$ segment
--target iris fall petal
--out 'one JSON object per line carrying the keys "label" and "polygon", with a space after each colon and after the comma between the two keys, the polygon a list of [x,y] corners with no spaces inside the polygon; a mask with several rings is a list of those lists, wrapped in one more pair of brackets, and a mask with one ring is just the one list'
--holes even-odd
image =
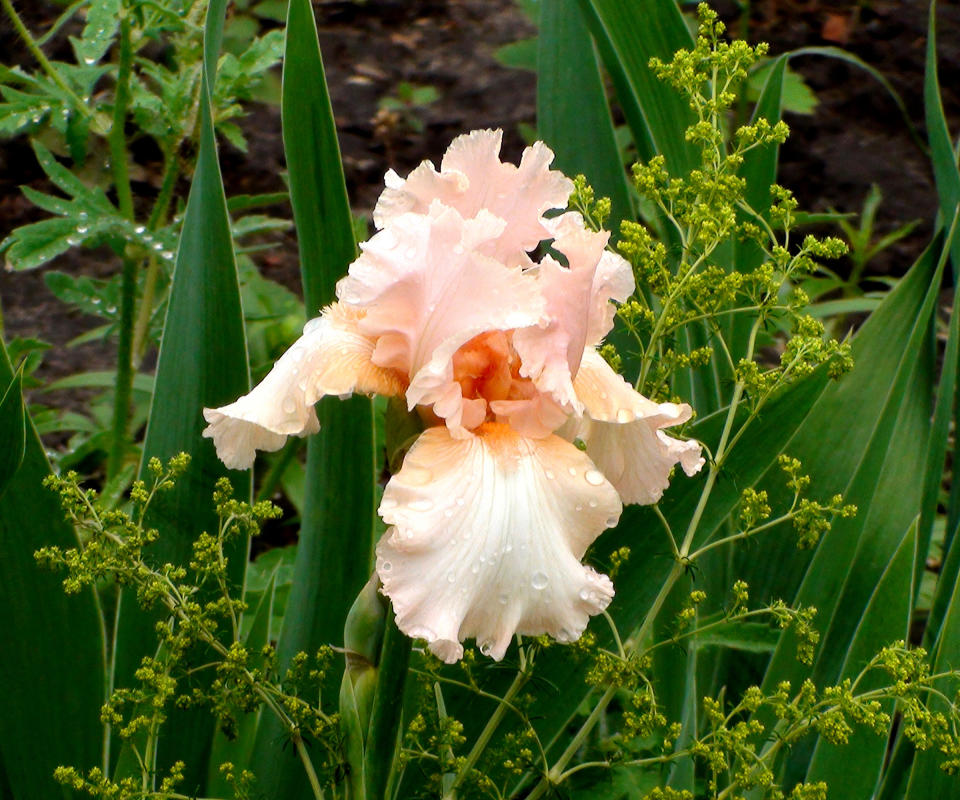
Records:
{"label": "iris fall petal", "polygon": [[399,628],[411,636],[428,640],[432,651],[449,663],[461,657],[463,640],[475,637],[482,652],[496,659],[502,658],[514,634],[548,634],[563,642],[578,639],[590,616],[603,610],[614,594],[610,579],[579,563],[587,547],[605,529],[617,523],[622,507],[616,491],[585,454],[556,435],[537,440],[521,437],[506,423],[486,423],[469,439],[454,439],[445,428],[433,427],[422,434],[405,457],[402,469],[388,482],[380,508],[381,517],[391,526],[377,547],[377,569],[385,593],[392,599]]}

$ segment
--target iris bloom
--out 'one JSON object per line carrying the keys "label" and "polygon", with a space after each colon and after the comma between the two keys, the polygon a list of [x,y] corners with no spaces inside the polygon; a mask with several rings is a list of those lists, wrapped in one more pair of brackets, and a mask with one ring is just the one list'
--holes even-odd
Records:
{"label": "iris bloom", "polygon": [[[606,248],[609,233],[588,230],[577,212],[546,216],[547,211],[565,208],[573,183],[549,167],[554,154],[541,142],[524,151],[519,167],[499,161],[500,131],[476,131],[453,140],[438,170],[425,161],[404,180],[391,170],[373,216],[377,230],[337,287],[338,301],[322,310],[259,386],[230,405],[203,411],[219,456],[229,468],[250,468],[257,450],[278,450],[289,436],[318,432],[314,404],[324,395],[346,396],[355,392],[403,396],[428,424],[386,486],[378,512],[389,526],[376,549],[376,569],[402,632],[427,641],[432,652],[449,663],[462,657],[462,640],[475,638],[482,652],[500,660],[515,634],[548,634],[563,642],[578,639],[591,616],[606,608],[615,593],[610,579],[580,562],[586,549],[602,531],[617,524],[624,503],[656,503],[676,463],[690,476],[703,465],[698,444],[669,437],[660,430],[688,420],[690,406],[653,402],[639,394],[606,364],[595,349],[612,326],[615,301],[624,301],[635,289],[630,265]],[[550,239],[550,252],[534,262],[529,254]]]}

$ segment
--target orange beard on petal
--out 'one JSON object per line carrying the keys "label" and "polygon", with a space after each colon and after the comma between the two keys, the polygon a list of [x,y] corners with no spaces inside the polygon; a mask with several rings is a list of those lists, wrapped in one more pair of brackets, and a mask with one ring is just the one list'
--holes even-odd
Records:
{"label": "orange beard on petal", "polygon": [[[519,373],[521,361],[512,344],[512,331],[492,331],[478,335],[459,348],[453,357],[454,380],[461,385],[462,396],[466,399],[482,399],[488,402],[503,400],[522,400],[534,397],[537,391],[530,379],[521,377]],[[487,418],[488,423],[496,418],[488,411]]]}

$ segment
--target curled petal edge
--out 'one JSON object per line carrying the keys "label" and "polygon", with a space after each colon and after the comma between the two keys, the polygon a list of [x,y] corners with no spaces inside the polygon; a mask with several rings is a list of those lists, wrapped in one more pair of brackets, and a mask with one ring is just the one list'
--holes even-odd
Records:
{"label": "curled petal edge", "polygon": [[602,612],[614,595],[611,580],[579,562],[588,546],[603,530],[616,524],[623,508],[617,493],[585,453],[555,435],[540,440],[521,437],[504,423],[486,423],[472,437],[455,440],[444,427],[429,428],[416,441],[385,490],[379,513],[390,526],[377,546],[377,572],[395,608],[398,627],[411,637],[425,639],[436,656],[451,664],[463,655],[462,641],[475,637],[482,653],[501,660],[515,634],[533,635],[548,634],[560,641],[573,641],[581,635],[591,615]]}
{"label": "curled petal edge", "polygon": [[314,404],[325,395],[347,396],[355,392],[401,395],[407,386],[403,376],[394,370],[379,367],[371,361],[375,340],[360,333],[358,325],[365,312],[339,303],[326,307],[319,316],[306,324],[303,334],[276,363],[271,371],[257,387],[231,404],[217,408],[204,408],[203,415],[208,424],[201,435],[213,439],[219,458],[231,469],[247,469],[252,466],[257,450],[274,451],[282,447],[289,435],[306,436],[320,430]]}

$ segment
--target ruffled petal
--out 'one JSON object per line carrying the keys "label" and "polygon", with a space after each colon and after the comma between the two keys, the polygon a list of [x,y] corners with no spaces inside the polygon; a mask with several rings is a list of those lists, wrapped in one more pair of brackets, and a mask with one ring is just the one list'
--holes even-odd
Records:
{"label": "ruffled petal", "polygon": [[202,436],[213,439],[218,455],[227,467],[247,470],[254,462],[256,450],[274,451],[282,447],[288,435],[304,436],[320,430],[313,405],[324,395],[344,396],[357,392],[391,395],[403,394],[407,383],[401,373],[374,365],[371,360],[375,341],[361,332],[359,324],[365,312],[340,304],[335,304],[324,309],[321,316],[308,322],[302,335],[276,363],[264,380],[249,393],[227,406],[202,411],[208,424]]}
{"label": "ruffled petal", "polygon": [[670,472],[678,462],[689,477],[696,474],[704,464],[700,445],[694,440],[682,441],[668,436],[659,429],[683,423],[690,418],[692,411],[687,404],[655,403],[639,394],[592,349],[588,348],[584,353],[583,360],[575,381],[575,388],[586,409],[585,416],[566,425],[562,434],[570,438],[579,438],[586,444],[587,452],[621,495],[624,503],[652,504],[658,501],[669,484]]}
{"label": "ruffled petal", "polygon": [[579,563],[584,551],[604,529],[617,524],[622,507],[616,491],[583,452],[556,436],[537,440],[520,437],[505,423],[485,423],[472,438],[454,439],[445,428],[431,427],[420,436],[404,459],[403,468],[388,482],[379,512],[390,527],[377,546],[377,571],[395,609],[398,627],[410,636],[427,640],[433,652],[450,664],[462,656],[462,640],[475,637],[482,652],[501,660],[514,634],[537,635],[546,633],[563,642],[578,639],[592,614],[602,612],[614,594],[610,579]]}
{"label": "ruffled petal", "polygon": [[434,202],[428,214],[407,214],[362,246],[363,254],[351,265],[349,275],[337,285],[340,300],[367,308],[360,330],[378,341],[372,359],[376,364],[405,372],[411,378],[407,396],[409,406],[438,404],[434,410],[454,428],[462,428],[460,388],[453,379],[453,357],[457,350],[471,339],[484,332],[536,325],[543,315],[544,302],[534,277],[479,253],[476,248],[503,232],[503,222],[485,212],[466,220],[456,211]]}
{"label": "ruffled petal", "polygon": [[457,210],[467,219],[484,210],[507,222],[503,234],[489,243],[484,253],[511,265],[530,264],[526,252],[551,235],[542,217],[547,210],[564,207],[574,185],[560,171],[548,170],[554,154],[540,141],[523,151],[520,166],[501,162],[499,157],[502,135],[501,130],[478,130],[456,138],[448,148],[438,173],[431,162],[425,161],[404,180],[392,172],[387,175],[385,188],[374,211],[374,221],[378,228],[390,227],[402,213],[425,213],[435,199]]}
{"label": "ruffled petal", "polygon": [[[549,394],[559,403],[570,407],[577,413],[582,413],[583,409],[573,388],[573,377],[577,371],[586,342],[592,309],[600,304],[594,300],[607,304],[610,297],[594,298],[595,275],[610,234],[593,232],[575,224],[557,227],[558,236],[552,246],[566,257],[569,266],[564,266],[548,255],[543,258],[537,271],[537,279],[546,302],[547,325],[515,331],[513,342],[522,362],[521,375],[532,379],[538,390]],[[579,214],[566,214],[566,218],[580,220]]]}

